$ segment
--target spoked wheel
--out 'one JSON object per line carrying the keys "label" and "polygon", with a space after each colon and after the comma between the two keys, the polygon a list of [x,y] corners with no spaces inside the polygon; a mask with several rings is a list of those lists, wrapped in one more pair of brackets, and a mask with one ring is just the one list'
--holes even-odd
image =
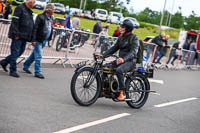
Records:
{"label": "spoked wheel", "polygon": [[148,98],[150,87],[149,80],[148,82],[147,78],[140,74],[136,74],[131,78],[133,79],[128,78],[126,81],[126,86],[127,90],[126,95],[127,95],[129,99],[131,99],[130,101],[126,101],[127,103],[130,107],[138,109],[142,107],[146,102]]}
{"label": "spoked wheel", "polygon": [[76,102],[77,103],[82,106],[87,106],[91,105],[96,102],[100,94],[101,87],[100,86],[100,77],[98,76],[94,77],[94,69],[90,67],[86,67],[84,68],[83,68],[78,72],[75,73],[71,81],[71,93],[73,98]]}
{"label": "spoked wheel", "polygon": [[64,40],[62,37],[59,37],[56,44],[56,51],[60,51],[61,50],[63,46]]}
{"label": "spoked wheel", "polygon": [[54,43],[56,35],[56,34],[53,30],[52,36],[52,40],[49,42],[48,40],[48,47],[52,47]]}

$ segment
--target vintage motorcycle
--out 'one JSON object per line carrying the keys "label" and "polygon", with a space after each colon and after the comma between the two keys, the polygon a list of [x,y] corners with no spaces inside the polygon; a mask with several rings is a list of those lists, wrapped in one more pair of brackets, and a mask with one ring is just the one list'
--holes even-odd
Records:
{"label": "vintage motorcycle", "polygon": [[[122,102],[117,100],[117,98],[119,95],[120,90],[119,89],[118,81],[116,77],[115,70],[109,64],[103,64],[104,60],[103,58],[99,58],[99,54],[94,54],[94,63],[87,65],[87,63],[82,63],[78,65],[77,69],[76,69],[71,81],[71,94],[76,103],[77,103],[82,106],[87,106],[91,105],[96,102],[97,99],[103,97],[111,99],[116,102]],[[139,71],[138,71],[134,69],[133,71],[125,73],[124,75],[126,80],[125,81],[126,89],[125,91],[126,95],[126,99],[122,101],[127,103],[130,107],[138,109],[142,107],[146,102],[148,98],[149,93],[155,91],[150,91],[150,85],[146,75],[148,75],[146,73]]]}
{"label": "vintage motorcycle", "polygon": [[[77,29],[80,30],[78,31],[75,31],[73,34],[73,36],[70,44],[70,48],[73,49],[76,47],[82,47],[89,38],[89,32],[91,32],[87,30],[86,32],[80,32],[79,31],[83,31],[85,30],[81,28],[82,29]],[[63,48],[67,48],[68,42],[70,38],[72,31],[66,30],[65,30],[61,32],[57,41],[56,46],[56,51],[60,51]]]}

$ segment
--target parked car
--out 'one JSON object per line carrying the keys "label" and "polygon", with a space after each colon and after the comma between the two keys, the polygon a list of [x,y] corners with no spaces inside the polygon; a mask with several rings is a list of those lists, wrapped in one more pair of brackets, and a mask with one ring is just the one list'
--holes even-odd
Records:
{"label": "parked car", "polygon": [[53,22],[53,26],[55,27],[59,27],[63,28],[65,23],[65,18],[56,17]]}
{"label": "parked car", "polygon": [[70,8],[68,12],[68,15],[70,12],[71,15],[76,16],[80,16],[80,15],[82,12],[83,11],[77,8]]}
{"label": "parked car", "polygon": [[105,21],[107,20],[108,12],[107,10],[103,9],[96,9],[95,12],[95,19]]}
{"label": "parked car", "polygon": [[65,4],[57,3],[51,3],[54,4],[55,8],[55,13],[59,13],[64,14],[66,13],[66,9],[64,5]]}
{"label": "parked car", "polygon": [[36,0],[35,3],[34,8],[40,9],[44,9],[46,5],[49,0]]}
{"label": "parked car", "polygon": [[108,21],[110,23],[112,23],[119,24],[122,19],[123,21],[123,14],[122,13],[114,12],[110,12],[108,16],[107,22]]}
{"label": "parked car", "polygon": [[83,10],[80,16],[84,18],[92,19],[93,17],[91,15],[91,11],[87,10]]}
{"label": "parked car", "polygon": [[135,28],[139,28],[140,24],[139,23],[135,18],[129,17],[125,17],[122,21],[121,19],[121,24],[124,20],[129,19],[130,19],[135,22]]}

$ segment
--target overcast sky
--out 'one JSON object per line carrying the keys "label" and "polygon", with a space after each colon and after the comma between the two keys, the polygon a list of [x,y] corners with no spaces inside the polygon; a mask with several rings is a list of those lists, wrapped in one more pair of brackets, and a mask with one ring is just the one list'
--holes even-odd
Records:
{"label": "overcast sky", "polygon": [[[173,14],[177,12],[179,10],[178,8],[179,6],[183,9],[181,10],[183,15],[184,16],[188,16],[192,13],[192,9],[199,17],[200,15],[200,0],[172,0],[167,0],[166,9],[170,12],[172,11],[172,7],[173,1],[174,1],[174,5]],[[139,12],[143,10],[147,7],[148,7],[152,10],[157,11],[162,11],[163,9],[165,0],[131,0],[130,6],[128,7],[133,6],[134,12],[135,13]]]}

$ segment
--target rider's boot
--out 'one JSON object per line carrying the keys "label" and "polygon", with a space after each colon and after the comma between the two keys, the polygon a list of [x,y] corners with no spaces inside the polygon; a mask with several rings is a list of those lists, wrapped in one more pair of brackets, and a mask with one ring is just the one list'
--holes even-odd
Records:
{"label": "rider's boot", "polygon": [[124,91],[122,90],[120,90],[120,94],[117,98],[117,100],[120,100],[121,101],[125,99],[127,97],[124,95]]}

